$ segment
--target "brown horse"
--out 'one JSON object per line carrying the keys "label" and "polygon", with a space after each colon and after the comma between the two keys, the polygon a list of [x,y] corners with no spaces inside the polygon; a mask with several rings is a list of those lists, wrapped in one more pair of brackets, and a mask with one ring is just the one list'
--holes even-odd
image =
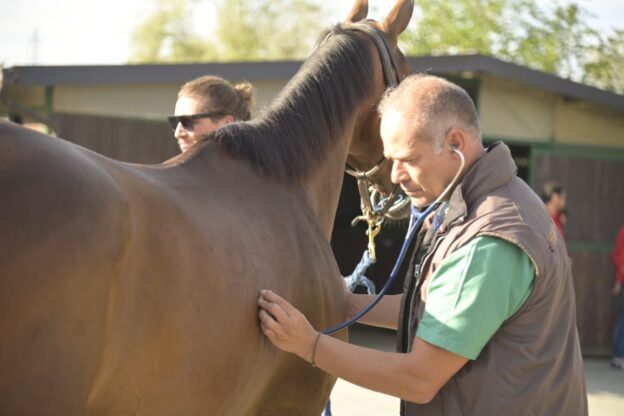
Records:
{"label": "brown horse", "polygon": [[[256,302],[259,288],[272,287],[299,307],[319,329],[335,324],[345,317],[340,276],[328,243],[338,202],[345,161],[365,170],[383,155],[375,107],[385,88],[378,51],[367,34],[335,27],[264,115],[255,121],[231,125],[208,137],[185,154],[156,167],[117,162],[70,143],[3,122],[0,131],[0,415],[102,415],[319,415],[336,379],[293,356],[279,352],[259,333]],[[408,66],[396,46],[397,37],[406,27],[414,4],[400,0],[383,23],[366,22],[387,39],[404,73]],[[367,1],[357,1],[346,23],[366,18]]]}

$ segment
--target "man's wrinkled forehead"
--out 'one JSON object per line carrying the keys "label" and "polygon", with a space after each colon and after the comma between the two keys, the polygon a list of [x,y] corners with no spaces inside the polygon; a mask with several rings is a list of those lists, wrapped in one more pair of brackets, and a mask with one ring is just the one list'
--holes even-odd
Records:
{"label": "man's wrinkled forehead", "polygon": [[381,135],[384,146],[384,155],[389,158],[398,159],[402,159],[407,158],[410,154],[410,149],[417,145],[422,141],[419,133],[420,129],[417,121],[409,115],[397,110],[392,109],[388,109],[382,118],[381,125]]}

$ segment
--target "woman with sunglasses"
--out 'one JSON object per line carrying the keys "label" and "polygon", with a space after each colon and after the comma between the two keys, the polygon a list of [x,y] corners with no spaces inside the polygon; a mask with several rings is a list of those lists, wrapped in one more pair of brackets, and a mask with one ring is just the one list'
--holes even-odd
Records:
{"label": "woman with sunglasses", "polygon": [[250,112],[253,101],[253,88],[250,83],[244,82],[233,85],[224,79],[216,76],[204,76],[185,83],[180,89],[175,106],[175,115],[167,117],[182,153],[186,152],[189,148],[201,138],[226,125],[235,121],[250,119]]}

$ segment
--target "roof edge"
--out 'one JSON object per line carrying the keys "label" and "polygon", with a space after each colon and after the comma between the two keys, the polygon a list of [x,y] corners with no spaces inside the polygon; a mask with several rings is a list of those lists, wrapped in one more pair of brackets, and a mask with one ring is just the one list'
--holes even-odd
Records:
{"label": "roof edge", "polygon": [[[209,74],[219,75],[232,80],[248,79],[271,80],[290,79],[297,71],[304,61],[285,61],[211,63],[165,64],[99,65],[57,66],[16,66],[3,69],[3,85],[43,86],[66,85],[99,85],[156,84],[163,83],[180,84],[202,75]],[[489,56],[478,54],[466,55],[423,56],[409,57],[408,62],[413,71],[436,73],[442,75],[470,72],[490,74],[561,95],[567,98],[593,102],[619,111],[624,112],[624,95],[619,94],[576,82]]]}
{"label": "roof edge", "polygon": [[624,112],[624,95],[608,91],[533,69],[486,55],[476,54],[472,55],[436,56],[413,57],[407,58],[413,70],[417,70],[444,74],[464,72],[470,72],[485,73],[508,79],[547,91],[559,94],[567,98],[594,102],[616,110]]}

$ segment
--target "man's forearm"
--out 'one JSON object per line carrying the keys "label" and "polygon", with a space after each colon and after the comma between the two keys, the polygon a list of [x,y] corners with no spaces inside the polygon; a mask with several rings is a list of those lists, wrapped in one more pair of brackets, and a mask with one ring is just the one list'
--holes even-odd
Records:
{"label": "man's forearm", "polygon": [[[366,388],[418,403],[425,403],[431,400],[444,383],[464,365],[467,360],[463,358],[430,345],[418,340],[421,348],[417,344],[413,353],[407,354],[384,352],[348,344],[328,336],[321,336],[314,352],[314,364],[320,368],[343,379]],[[313,357],[301,357],[308,360]]]}
{"label": "man's forearm", "polygon": [[[368,325],[397,330],[398,315],[400,307],[401,295],[387,295],[369,312],[358,322]],[[349,294],[347,297],[348,314],[350,319],[374,300],[375,295],[353,294]]]}

